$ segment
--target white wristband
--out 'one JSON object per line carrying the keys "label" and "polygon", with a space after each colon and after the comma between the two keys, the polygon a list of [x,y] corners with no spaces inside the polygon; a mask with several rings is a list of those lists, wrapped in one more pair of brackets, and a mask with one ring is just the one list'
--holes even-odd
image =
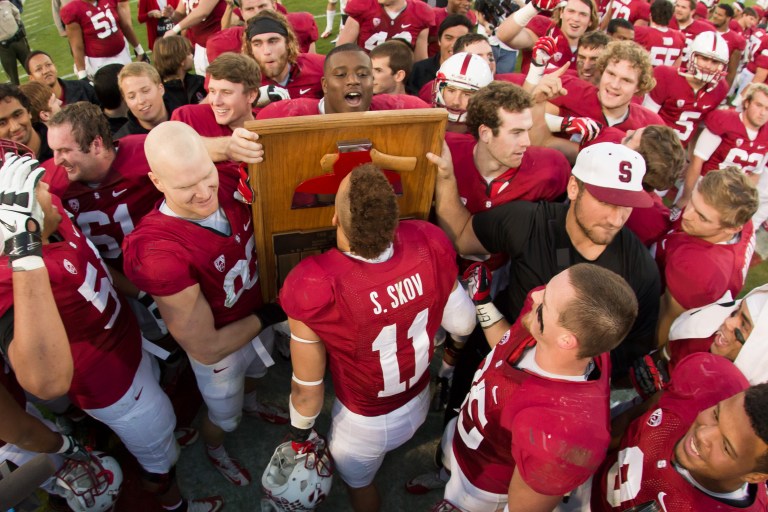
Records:
{"label": "white wristband", "polygon": [[71,442],[69,437],[65,435],[62,435],[62,439],[63,439],[61,448],[55,453],[60,454],[67,452],[71,446]]}
{"label": "white wristband", "polygon": [[525,27],[535,16],[539,14],[533,3],[528,3],[511,15],[513,19],[520,27]]}
{"label": "white wristband", "polygon": [[540,81],[544,74],[545,66],[543,65],[538,65],[534,63],[532,58],[529,68],[525,81],[535,86],[539,84]]}
{"label": "white wristband", "polygon": [[479,322],[482,328],[488,328],[495,324],[504,318],[492,302],[480,305],[476,305],[476,314]]}
{"label": "white wristband", "polygon": [[87,71],[85,70],[79,70],[78,69],[77,74],[78,79],[83,79],[87,78]]}
{"label": "white wristband", "polygon": [[134,48],[135,53],[140,56],[145,54],[145,51],[140,43]]}
{"label": "white wristband", "polygon": [[26,256],[10,262],[14,272],[25,271],[29,271],[34,270],[45,267],[45,265],[42,257],[38,256]]}
{"label": "white wristband", "polygon": [[553,114],[545,114],[545,121],[549,131],[553,133],[557,133],[561,131],[562,125],[564,118]]}
{"label": "white wristband", "polygon": [[303,415],[296,410],[292,402],[292,395],[289,395],[289,409],[291,424],[294,427],[300,429],[311,429],[314,425],[316,419],[319,415],[319,412],[313,416],[309,417]]}
{"label": "white wristband", "polygon": [[171,30],[178,35],[181,31],[182,29],[179,24],[175,24],[172,28]]}

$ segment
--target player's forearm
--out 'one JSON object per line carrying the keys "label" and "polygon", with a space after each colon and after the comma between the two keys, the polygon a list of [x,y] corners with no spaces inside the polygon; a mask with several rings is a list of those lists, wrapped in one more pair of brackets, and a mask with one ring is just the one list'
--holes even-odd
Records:
{"label": "player's forearm", "polygon": [[42,399],[52,399],[66,394],[70,387],[73,373],[73,362],[67,334],[55,303],[47,271],[44,267],[34,270],[13,273],[14,323],[14,338],[9,348],[9,357],[19,382],[27,391]]}
{"label": "player's forearm", "polygon": [[358,37],[359,31],[359,25],[357,21],[350,17],[347,20],[338,38],[337,47],[343,44],[352,43],[356,43]]}
{"label": "player's forearm", "polygon": [[[2,422],[0,439],[28,451],[39,453],[57,453],[62,446],[63,439],[61,434],[54,432],[38,419],[25,412],[18,405],[10,411],[6,408],[7,401],[2,399],[2,408],[0,412],[4,417]],[[0,393],[8,394],[5,390],[0,387]]]}
{"label": "player's forearm", "polygon": [[81,38],[73,38],[68,36],[70,45],[72,51],[74,63],[76,71],[85,71],[85,57],[84,46],[83,42]]}
{"label": "player's forearm", "polygon": [[690,164],[685,173],[684,180],[684,188],[680,198],[676,203],[681,208],[685,206],[689,200],[698,180],[701,175],[701,171],[703,166],[703,159],[694,156]]}
{"label": "player's forearm", "polygon": [[295,380],[291,382],[291,390],[290,401],[297,412],[302,416],[311,418],[317,416],[321,412],[324,400],[324,384],[314,385],[302,385],[295,382]]}
{"label": "player's forearm", "polygon": [[[169,330],[174,337],[191,356],[203,364],[215,364],[252,341],[262,330],[261,322],[255,315],[251,314],[217,330],[213,330],[209,336],[195,336],[195,340],[191,344],[186,344],[174,334],[169,325]],[[186,347],[191,345],[191,350]]]}
{"label": "player's forearm", "polygon": [[118,2],[117,8],[119,25],[125,37],[132,48],[134,48],[139,45],[139,41],[133,29],[132,22],[132,16],[129,2]]}
{"label": "player's forearm", "polygon": [[416,42],[414,50],[414,62],[428,58],[428,29],[424,29],[419,35]]}
{"label": "player's forearm", "polygon": [[472,254],[474,253],[462,244],[462,239],[461,234],[472,221],[472,217],[470,213],[461,202],[455,177],[452,175],[449,177],[442,177],[438,176],[436,180],[436,211],[439,225],[447,234],[460,254]]}

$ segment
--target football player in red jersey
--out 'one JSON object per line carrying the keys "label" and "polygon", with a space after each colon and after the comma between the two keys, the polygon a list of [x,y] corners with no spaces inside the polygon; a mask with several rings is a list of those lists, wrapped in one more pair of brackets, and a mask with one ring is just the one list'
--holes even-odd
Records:
{"label": "football player in red jersey", "polygon": [[408,95],[384,94],[373,96],[373,75],[371,59],[363,50],[353,43],[334,47],[326,56],[322,84],[324,94],[321,100],[305,98],[292,99],[271,103],[258,113],[257,119],[265,119],[323,114],[421,108],[426,108],[430,106],[418,98]]}
{"label": "football player in red jersey", "polygon": [[667,0],[656,0],[651,4],[650,13],[650,27],[635,27],[635,41],[646,49],[650,54],[651,65],[655,67],[661,65],[678,67],[682,59],[682,54],[687,44],[685,36],[678,30],[673,29],[668,26],[674,13],[674,5]]}
{"label": "football player in red jersey", "polygon": [[187,30],[186,35],[194,45],[194,54],[195,72],[200,75],[204,74],[209,63],[207,58],[206,51],[207,40],[221,30],[221,20],[226,9],[226,0],[181,0],[175,9],[170,5],[166,5],[162,15],[170,19],[176,24],[165,33],[164,38],[176,34],[180,34],[182,30]]}
{"label": "football player in red jersey", "polygon": [[677,130],[681,141],[686,147],[702,122],[706,120],[708,115],[715,110],[726,97],[729,87],[725,79],[728,67],[728,46],[724,39],[716,32],[710,31],[697,35],[689,47],[690,57],[680,70],[670,66],[658,66],[654,68],[655,87],[644,97],[643,106],[660,115],[667,125]]}
{"label": "football player in red jersey", "polygon": [[650,19],[650,4],[644,0],[612,0],[609,4],[607,14],[610,13],[610,19],[625,19],[635,26],[648,26]]}
{"label": "football player in red jersey", "polygon": [[[43,172],[36,162],[25,157],[2,169],[17,176],[14,180],[5,174],[0,180],[5,210],[12,213],[13,226],[24,226],[23,230],[9,228],[8,217],[2,222],[6,256],[0,257],[0,308],[5,332],[13,332],[7,352],[13,366],[20,369],[25,360],[14,361],[27,344],[22,338],[39,335],[45,340],[50,333],[42,334],[36,329],[50,326],[53,333],[61,333],[59,325],[63,326],[74,366],[74,372],[64,388],[38,381],[21,380],[33,393],[48,397],[65,392],[74,405],[113,430],[139,462],[143,486],[155,495],[163,506],[176,511],[218,511],[222,505],[221,498],[210,498],[192,503],[182,499],[175,478],[174,467],[180,450],[173,434],[175,418],[170,401],[155,380],[150,357],[142,351],[138,326],[126,303],[113,288],[111,276],[95,249],[63,212],[60,201],[49,192],[47,184],[38,182]],[[15,272],[35,271],[46,268],[55,301],[43,300],[36,304],[35,318],[22,325],[15,322],[14,310]],[[30,369],[41,362],[37,353],[34,360],[26,361]],[[57,364],[50,371],[51,378],[59,373]],[[14,345],[20,336],[22,341],[17,350]],[[56,349],[54,343],[41,353]]]}
{"label": "football player in red jersey", "polygon": [[731,362],[721,357],[706,353],[691,355],[681,361],[673,373],[670,388],[613,421],[615,451],[611,451],[590,483],[580,487],[558,511],[588,509],[591,503],[592,512],[621,512],[635,506],[655,503],[658,510],[681,512],[717,511],[722,512],[763,512],[768,505],[765,482],[768,478],[768,419],[765,413],[768,408],[768,383],[750,387],[747,380]]}
{"label": "football player in red jersey", "polygon": [[257,415],[273,423],[287,423],[286,412],[257,402],[254,379],[263,376],[271,363],[271,338],[258,336],[269,326],[286,318],[277,305],[262,306],[250,207],[233,198],[240,176],[236,165],[224,163],[218,170],[207,154],[204,144],[192,128],[182,123],[170,121],[157,126],[147,137],[144,148],[151,170],[149,177],[165,198],[125,239],[123,245],[126,277],[153,296],[170,332],[187,353],[208,411],[203,420],[202,434],[207,446],[207,456],[216,469],[232,483],[239,486],[250,484],[250,473],[234,458],[229,456],[223,444],[226,433],[236,429],[243,413]]}
{"label": "football player in red jersey", "polygon": [[655,84],[648,54],[643,48],[631,41],[614,41],[608,45],[598,60],[599,85],[595,86],[574,77],[563,76],[563,86],[568,91],[566,95],[551,99],[547,106],[547,125],[552,133],[561,132],[569,133],[568,117],[586,117],[608,126],[612,126],[625,131],[644,127],[650,124],[665,124],[659,115],[640,105],[632,104],[633,96],[651,91]]}
{"label": "football player in red jersey", "polygon": [[[275,0],[247,0],[240,3],[240,8],[231,9],[233,5],[227,4],[228,11],[233,11],[222,19],[222,31],[239,26],[243,26],[254,16],[260,12],[267,9],[284,14],[296,36],[301,53],[317,53],[315,43],[318,38],[318,29],[313,15],[308,12],[288,12],[283,5]],[[212,62],[210,51],[207,51],[209,59]],[[230,48],[226,51],[237,51]]]}
{"label": "football player in red jersey", "polygon": [[682,63],[688,60],[688,47],[695,36],[707,31],[715,31],[715,27],[711,24],[704,20],[695,19],[692,14],[696,11],[697,0],[675,0],[675,9],[673,18],[670,21],[669,27],[680,31],[686,36],[686,48],[683,53],[682,58]]}
{"label": "football player in red jersey", "polygon": [[92,77],[99,68],[111,63],[127,64],[131,61],[129,49],[125,42],[126,38],[142,61],[146,59],[145,53],[132,28],[129,5],[126,0],[97,0],[94,4],[87,0],[70,1],[61,7],[60,15],[65,27],[75,64],[75,72],[79,78]]}
{"label": "football player in red jersey", "polygon": [[670,327],[675,318],[688,309],[703,306],[725,297],[735,298],[743,286],[755,246],[755,232],[751,219],[758,207],[759,202],[757,189],[737,167],[711,171],[699,181],[688,204],[672,230],[661,238],[656,247],[655,257],[667,288],[662,297],[658,333],[658,339],[660,346],[667,342]]}
{"label": "football player in red jersey", "polygon": [[711,15],[710,20],[715,26],[719,34],[728,42],[729,58],[728,70],[726,78],[729,88],[733,83],[737,69],[746,47],[746,39],[739,32],[730,29],[730,24],[733,18],[734,11],[730,4],[721,4],[714,7]]}
{"label": "football player in red jersey", "polygon": [[[685,174],[684,187],[674,205],[680,209],[686,206],[699,177],[713,170],[733,165],[740,167],[743,172],[749,175],[756,185],[764,172],[765,156],[768,151],[768,84],[751,84],[744,94],[743,112],[739,113],[734,110],[717,110],[711,113],[706,120],[704,128],[697,141],[691,162]],[[768,198],[761,197],[761,204],[768,202]]]}
{"label": "football player in red jersey", "polygon": [[[568,0],[564,3],[558,0],[537,0],[526,5],[505,19],[503,23],[497,28],[496,35],[503,42],[514,48],[523,50],[522,72],[527,72],[531,59],[531,50],[539,38],[546,35],[555,38],[557,50],[549,64],[550,68],[559,68],[567,62],[575,63],[575,51],[579,38],[588,31],[597,29],[598,25],[597,8],[592,0]],[[562,8],[558,24],[550,18],[540,13]]]}
{"label": "football player in red jersey", "polygon": [[380,497],[372,481],[386,454],[408,440],[425,420],[429,407],[429,363],[434,351],[433,336],[440,325],[454,333],[469,334],[475,325],[474,308],[462,287],[458,285],[454,250],[442,230],[424,221],[399,221],[396,197],[384,175],[371,163],[356,168],[342,182],[336,197],[334,221],[338,247],[323,254],[306,258],[290,272],[280,293],[280,301],[289,317],[293,374],[289,402],[293,435],[297,444],[306,440],[322,408],[324,392],[323,379],[328,363],[336,392],[328,443],[338,471],[347,486],[354,511],[380,511]]}
{"label": "football player in red jersey", "polygon": [[374,95],[379,94],[406,94],[406,84],[413,66],[413,53],[409,46],[398,40],[392,40],[381,44],[372,50],[370,54],[372,62]]}
{"label": "football player in red jersey", "polygon": [[377,45],[389,39],[398,38],[402,39],[410,45],[414,51],[414,60],[418,61],[428,57],[428,34],[430,29],[435,23],[434,14],[431,8],[423,2],[416,0],[349,0],[345,8],[348,17],[338,39],[337,45],[342,45],[348,43],[354,43],[369,52]]}
{"label": "football player in red jersey", "polygon": [[[492,350],[474,375],[472,387],[457,417],[445,427],[443,460],[450,475],[445,491],[445,499],[462,511],[478,512],[503,510],[518,511],[550,511],[561,501],[561,497],[586,481],[602,462],[609,444],[610,351],[620,342],[630,329],[638,311],[637,299],[626,281],[613,272],[595,265],[582,263],[570,267],[553,277],[545,287],[538,287],[530,292],[519,319],[511,326],[491,303],[477,304],[477,314]],[[485,270],[477,266],[470,280],[470,293],[475,292]]]}

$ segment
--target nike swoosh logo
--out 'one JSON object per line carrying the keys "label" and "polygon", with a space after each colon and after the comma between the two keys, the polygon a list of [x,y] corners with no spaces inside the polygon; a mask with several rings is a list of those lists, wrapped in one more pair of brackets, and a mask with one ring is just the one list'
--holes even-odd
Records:
{"label": "nike swoosh logo", "polygon": [[401,27],[403,29],[405,29],[411,26],[411,24],[402,24]]}
{"label": "nike swoosh logo", "polygon": [[138,401],[143,391],[143,386],[135,397],[134,396],[135,401]]}
{"label": "nike swoosh logo", "polygon": [[663,492],[659,492],[658,495],[658,500],[660,504],[664,511],[665,512],[667,512],[667,508],[665,505],[664,500],[664,496],[668,493]]}
{"label": "nike swoosh logo", "polygon": [[251,224],[251,219],[249,219],[249,221],[245,224],[244,224],[243,228],[246,232]]}
{"label": "nike swoosh logo", "polygon": [[0,220],[0,222],[6,229],[12,233],[15,233],[17,230],[17,224],[15,220],[12,226],[11,224],[10,224],[2,220]]}
{"label": "nike swoosh logo", "polygon": [[216,374],[217,374],[229,368],[227,367],[223,367],[225,368],[215,369],[214,368],[213,373]]}
{"label": "nike swoosh logo", "polygon": [[113,197],[118,197],[128,190],[129,189],[123,189],[119,191],[113,190],[112,193]]}
{"label": "nike swoosh logo", "polygon": [[305,89],[299,89],[300,96],[301,95],[303,95],[312,90],[310,89],[312,88],[309,88]]}

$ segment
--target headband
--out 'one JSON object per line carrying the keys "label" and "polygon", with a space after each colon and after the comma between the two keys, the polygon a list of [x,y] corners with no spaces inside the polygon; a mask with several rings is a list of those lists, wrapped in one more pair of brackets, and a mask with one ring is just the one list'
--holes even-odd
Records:
{"label": "headband", "polygon": [[247,36],[249,41],[254,36],[266,33],[276,33],[287,37],[288,33],[284,25],[274,19],[266,17],[260,17],[250,21],[247,30]]}

